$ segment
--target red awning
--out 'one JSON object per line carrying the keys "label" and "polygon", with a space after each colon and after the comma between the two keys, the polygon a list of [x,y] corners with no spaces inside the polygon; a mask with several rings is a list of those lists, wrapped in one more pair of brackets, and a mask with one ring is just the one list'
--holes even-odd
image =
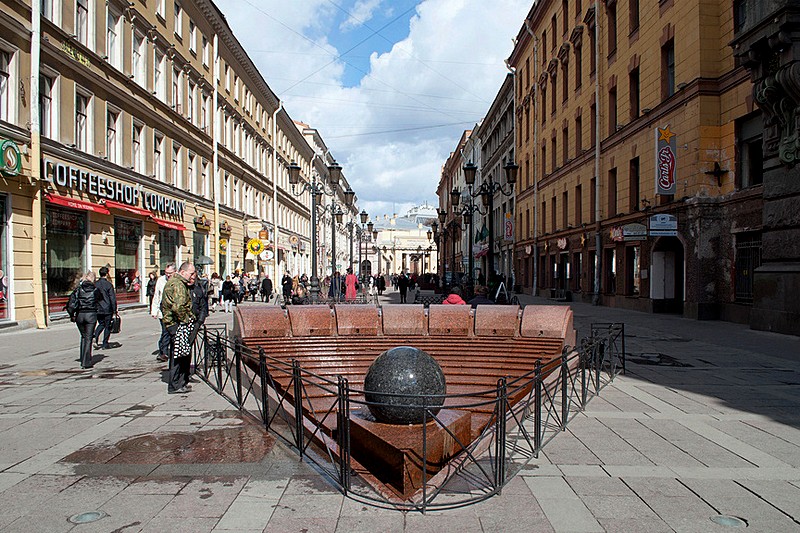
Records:
{"label": "red awning", "polygon": [[154,222],[160,226],[167,228],[181,231],[185,230],[185,226],[179,223],[155,217],[151,217]]}
{"label": "red awning", "polygon": [[85,210],[108,215],[110,212],[106,207],[79,199],[74,199],[57,195],[46,193],[45,196],[45,200],[54,204],[75,209]]}
{"label": "red awning", "polygon": [[103,202],[106,207],[123,210],[142,216],[151,216],[151,212],[142,208],[118,202],[111,200],[106,200]]}

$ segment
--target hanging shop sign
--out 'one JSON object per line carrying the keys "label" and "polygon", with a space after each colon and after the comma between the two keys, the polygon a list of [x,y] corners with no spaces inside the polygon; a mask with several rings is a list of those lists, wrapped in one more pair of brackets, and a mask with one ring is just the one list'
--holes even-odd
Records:
{"label": "hanging shop sign", "polygon": [[623,228],[619,226],[615,226],[610,229],[609,235],[612,241],[619,242],[623,241]]}
{"label": "hanging shop sign", "polygon": [[504,230],[504,241],[513,241],[514,231],[514,225],[512,215],[511,213],[505,213]]}
{"label": "hanging shop sign", "polygon": [[622,226],[623,238],[624,241],[636,241],[645,240],[647,237],[647,228],[644,224],[636,223],[633,223]]}
{"label": "hanging shop sign", "polygon": [[204,215],[194,217],[193,220],[196,229],[200,231],[210,231],[212,225],[210,220]]}
{"label": "hanging shop sign", "polygon": [[224,238],[220,239],[219,240],[219,254],[222,255],[226,255],[227,253],[228,244],[228,240]]}
{"label": "hanging shop sign", "polygon": [[557,240],[557,245],[560,250],[564,250],[566,249],[568,245],[568,241],[566,238],[562,237]]}
{"label": "hanging shop sign", "polygon": [[183,219],[186,202],[145,190],[141,185],[131,185],[115,179],[96,174],[76,166],[43,158],[42,163],[42,178],[56,186],[83,192],[96,197],[100,200],[108,200],[136,207],[141,207],[148,211],[161,214],[174,216]]}
{"label": "hanging shop sign", "polygon": [[2,157],[2,161],[0,161],[0,172],[3,176],[10,177],[18,175],[21,171],[21,153],[17,144],[11,140],[4,140],[0,145],[0,156]]}
{"label": "hanging shop sign", "polygon": [[248,251],[255,256],[260,255],[264,251],[265,247],[263,242],[259,239],[252,238],[248,241],[246,246]]}
{"label": "hanging shop sign", "polygon": [[230,237],[232,230],[230,224],[226,221],[224,221],[219,224],[219,231],[220,235],[228,237]]}
{"label": "hanging shop sign", "polygon": [[289,238],[289,243],[293,246],[297,246],[299,242],[299,240],[298,236],[294,235],[291,235]]}
{"label": "hanging shop sign", "polygon": [[650,217],[649,220],[649,234],[651,237],[670,236],[677,236],[678,221],[676,216],[667,214],[658,214]]}
{"label": "hanging shop sign", "polygon": [[665,128],[657,127],[655,133],[656,145],[655,164],[656,194],[663,195],[674,195],[676,191],[676,147],[677,143],[676,139],[677,135],[671,131],[669,124]]}
{"label": "hanging shop sign", "polygon": [[262,256],[263,260],[268,261],[272,261],[274,258],[274,252],[271,250],[265,250],[262,254]]}

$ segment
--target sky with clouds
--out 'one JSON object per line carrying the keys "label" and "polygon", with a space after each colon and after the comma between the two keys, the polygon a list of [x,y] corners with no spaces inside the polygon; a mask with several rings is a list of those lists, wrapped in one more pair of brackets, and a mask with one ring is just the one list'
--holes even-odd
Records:
{"label": "sky with clouds", "polygon": [[465,129],[470,129],[484,116],[508,72],[503,61],[511,54],[514,39],[533,1],[522,0],[215,0],[233,31],[274,92],[280,97],[291,117],[318,129],[358,196],[360,205],[372,215],[403,214],[409,207],[423,203],[436,204],[435,192],[442,166]]}

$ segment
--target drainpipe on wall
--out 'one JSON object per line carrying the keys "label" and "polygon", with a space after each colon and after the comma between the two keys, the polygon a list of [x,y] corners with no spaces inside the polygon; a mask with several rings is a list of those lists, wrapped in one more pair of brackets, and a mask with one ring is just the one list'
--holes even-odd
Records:
{"label": "drainpipe on wall", "polygon": [[533,254],[534,258],[533,267],[533,278],[532,295],[538,295],[538,266],[539,262],[538,239],[538,223],[539,219],[538,206],[538,170],[539,166],[536,159],[536,151],[538,147],[538,123],[536,111],[536,104],[538,101],[538,57],[539,43],[526,18],[524,25],[526,29],[533,41],[533,55],[534,59],[533,84],[533,94],[531,106],[534,115],[533,122],[533,150],[534,160],[533,169],[534,191],[533,203],[534,203]]}
{"label": "drainpipe on wall", "polygon": [[595,124],[595,227],[595,245],[596,249],[595,260],[594,293],[592,301],[592,305],[600,305],[600,292],[602,244],[600,201],[600,161],[601,153],[600,148],[601,140],[600,136],[601,120],[600,87],[600,48],[601,42],[599,1],[595,0],[594,4],[595,10],[595,63],[596,67],[595,86],[596,117]]}
{"label": "drainpipe on wall", "polygon": [[34,315],[37,328],[42,329],[47,327],[47,313],[45,307],[46,303],[44,293],[42,252],[43,248],[43,220],[42,213],[43,209],[41,179],[41,156],[39,102],[39,85],[41,42],[41,3],[34,0],[31,4],[31,67],[30,89],[31,93],[30,108],[31,150],[30,160],[31,164],[31,182],[34,188],[32,203],[32,258],[33,262],[32,277],[32,285],[34,309]]}
{"label": "drainpipe on wall", "polygon": [[274,266],[273,273],[273,284],[279,284],[280,279],[279,274],[279,261],[278,244],[279,240],[278,211],[278,201],[277,190],[278,184],[277,137],[277,115],[283,108],[283,102],[279,100],[279,105],[272,115],[272,166],[273,196],[272,211],[271,215],[273,226],[273,241],[274,255],[273,262]]}
{"label": "drainpipe on wall", "polygon": [[220,221],[219,202],[222,180],[220,175],[218,157],[219,133],[222,128],[218,125],[217,121],[222,119],[221,113],[218,113],[218,106],[217,102],[218,94],[218,86],[220,79],[220,57],[218,45],[218,35],[216,32],[213,37],[214,70],[213,77],[213,86],[212,109],[213,115],[210,124],[212,131],[213,160],[212,164],[213,168],[213,183],[212,192],[214,211],[211,232],[212,244],[211,249],[213,250],[212,255],[215,267],[215,272],[221,272],[219,245],[219,227]]}

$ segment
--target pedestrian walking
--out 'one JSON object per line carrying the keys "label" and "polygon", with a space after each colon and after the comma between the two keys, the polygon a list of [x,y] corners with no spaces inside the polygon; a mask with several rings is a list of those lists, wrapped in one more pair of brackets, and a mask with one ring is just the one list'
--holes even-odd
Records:
{"label": "pedestrian walking", "polygon": [[234,304],[237,297],[236,292],[236,288],[230,276],[226,276],[225,280],[221,286],[221,297],[223,304],[225,313],[231,313],[233,304]]}
{"label": "pedestrian walking", "polygon": [[293,286],[293,280],[288,271],[284,275],[281,281],[282,290],[283,298],[285,303],[290,303],[291,299],[292,292]]}
{"label": "pedestrian walking", "polygon": [[219,275],[216,272],[212,274],[210,282],[211,288],[211,312],[216,312],[216,307],[220,300],[220,293],[221,289],[222,281]]}
{"label": "pedestrian walking", "polygon": [[269,302],[273,291],[273,284],[267,273],[264,278],[261,282],[260,288],[261,300],[263,302]]}
{"label": "pedestrian walking", "polygon": [[345,298],[347,301],[351,301],[355,300],[357,296],[358,286],[358,279],[353,272],[352,267],[347,268],[347,273],[344,280],[345,286]]}
{"label": "pedestrian walking", "polygon": [[150,313],[152,317],[159,320],[161,325],[161,336],[159,337],[157,355],[156,359],[160,362],[164,362],[169,359],[170,343],[170,334],[164,325],[161,306],[163,291],[168,281],[176,272],[176,267],[175,263],[169,263],[165,266],[164,275],[158,278],[154,291],[154,295],[151,304]]}
{"label": "pedestrian walking", "polygon": [[400,295],[400,303],[406,303],[407,293],[409,287],[410,281],[404,272],[397,276],[397,285]]}
{"label": "pedestrian walking", "polygon": [[146,295],[148,299],[148,305],[152,306],[152,302],[155,292],[155,288],[157,281],[158,276],[156,272],[150,272],[148,275],[148,282],[146,288]]}
{"label": "pedestrian walking", "polygon": [[249,280],[248,285],[248,289],[250,297],[252,302],[256,302],[256,297],[259,291],[259,287],[260,283],[257,276],[253,275]]}
{"label": "pedestrian walking", "polygon": [[70,296],[67,305],[67,311],[71,319],[75,322],[80,333],[80,354],[81,368],[88,369],[93,367],[92,343],[97,322],[98,304],[102,298],[102,294],[95,285],[96,277],[93,271],[88,271],[82,278],[78,286]]}
{"label": "pedestrian walking", "polygon": [[336,271],[331,278],[328,293],[329,298],[334,301],[339,301],[342,290],[342,282],[340,272]]}
{"label": "pedestrian walking", "polygon": [[[116,297],[114,288],[108,278],[109,274],[109,268],[104,266],[99,269],[100,278],[96,281],[95,286],[102,296],[97,308],[97,325],[93,335],[96,346],[105,350],[110,348],[109,341],[111,333],[111,323],[112,317],[118,312]],[[100,341],[100,334],[103,334],[102,344]]]}
{"label": "pedestrian walking", "polygon": [[189,262],[184,262],[180,267],[176,276],[172,276],[164,288],[161,305],[161,309],[164,323],[171,336],[168,387],[168,394],[175,394],[192,391],[189,384],[191,357],[192,335],[196,319],[193,309],[193,302],[190,287],[196,280],[196,273],[194,265]]}

